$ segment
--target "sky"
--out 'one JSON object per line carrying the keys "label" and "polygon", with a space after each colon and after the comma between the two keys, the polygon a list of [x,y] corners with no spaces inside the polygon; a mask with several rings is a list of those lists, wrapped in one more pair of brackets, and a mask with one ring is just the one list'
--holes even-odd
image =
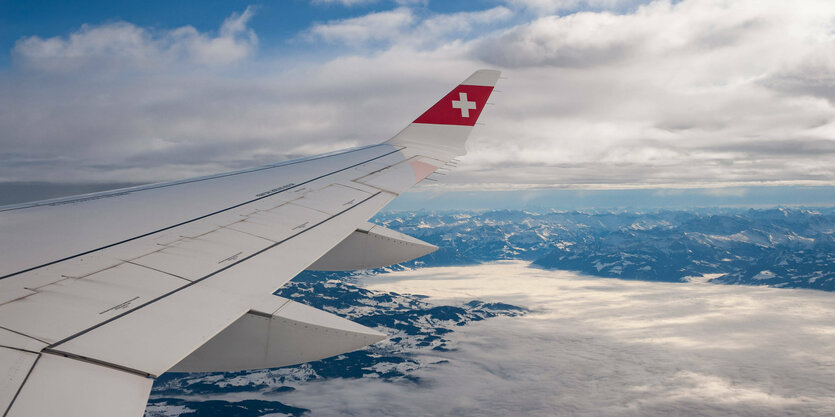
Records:
{"label": "sky", "polygon": [[560,190],[697,190],[727,188],[753,195],[819,187],[811,193],[834,195],[835,173],[835,1],[721,0],[644,1],[626,0],[479,0],[470,2],[355,0],[82,2],[6,1],[0,3],[0,184],[132,184],[169,180],[236,169],[387,140],[477,68],[496,68],[504,74],[458,168],[438,182],[423,186],[422,192]]}

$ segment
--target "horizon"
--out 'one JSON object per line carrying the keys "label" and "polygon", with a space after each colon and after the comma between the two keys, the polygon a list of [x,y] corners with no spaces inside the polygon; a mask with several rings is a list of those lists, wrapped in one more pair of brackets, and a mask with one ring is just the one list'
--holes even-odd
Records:
{"label": "horizon", "polygon": [[[589,190],[581,189],[538,189],[491,191],[441,191],[419,187],[401,195],[384,208],[383,212],[402,212],[426,210],[434,211],[521,210],[627,210],[665,209],[674,210],[722,209],[817,208],[835,208],[835,186],[809,186],[803,187],[760,186],[750,187],[668,189]],[[116,190],[144,185],[127,183],[87,183],[69,184],[40,182],[0,183],[0,206],[6,206]]]}

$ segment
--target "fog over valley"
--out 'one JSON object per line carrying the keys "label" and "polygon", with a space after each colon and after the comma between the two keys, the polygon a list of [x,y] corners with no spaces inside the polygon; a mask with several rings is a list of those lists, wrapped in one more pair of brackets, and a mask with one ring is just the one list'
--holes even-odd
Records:
{"label": "fog over valley", "polygon": [[[378,359],[372,363],[360,355],[349,354],[328,362],[239,374],[211,393],[178,396],[173,390],[160,392],[150,402],[148,416],[206,415],[205,403],[248,409],[258,403],[260,408],[298,415],[588,415],[589,416],[692,416],[692,415],[799,416],[835,414],[835,355],[830,348],[835,342],[833,293],[808,290],[719,285],[700,282],[680,284],[597,278],[564,271],[533,269],[524,261],[505,261],[475,266],[441,267],[359,276],[359,286],[372,291],[362,296],[366,301],[345,304],[331,299],[332,311],[352,316],[376,303],[382,311],[399,302],[384,294],[422,295],[419,300],[435,307],[422,310],[409,324],[424,329],[424,336],[408,336],[411,332],[396,324],[385,330],[395,340],[370,350]],[[519,306],[524,313],[471,321],[474,299],[498,309]],[[192,375],[180,380],[182,393],[214,381],[214,375]],[[457,320],[431,313],[431,308],[462,306]],[[409,337],[427,340],[426,334],[437,332],[445,343],[409,343]],[[359,364],[365,371],[358,374],[349,371]]]}

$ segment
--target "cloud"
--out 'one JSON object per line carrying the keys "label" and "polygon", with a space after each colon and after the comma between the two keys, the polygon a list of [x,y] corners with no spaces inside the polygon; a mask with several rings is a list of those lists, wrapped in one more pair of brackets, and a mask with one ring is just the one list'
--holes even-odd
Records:
{"label": "cloud", "polygon": [[795,95],[806,95],[826,99],[831,105],[835,104],[835,39],[828,37],[816,42],[802,58],[788,64],[783,68],[763,79],[761,83],[765,86],[790,96]]}
{"label": "cloud", "polygon": [[311,3],[317,5],[328,5],[337,4],[343,6],[349,7],[359,5],[364,5],[378,2],[380,0],[312,0]]}
{"label": "cloud", "polygon": [[[472,42],[473,56],[495,66],[506,67],[510,79],[501,82],[502,93],[493,99],[498,105],[484,116],[489,128],[481,129],[461,167],[468,171],[444,181],[475,184],[482,175],[511,177],[508,182],[550,185],[593,183],[617,187],[743,182],[814,181],[831,184],[835,177],[835,170],[825,167],[831,159],[835,116],[831,103],[826,100],[825,59],[815,58],[833,42],[832,28],[833,4],[811,1],[796,9],[777,2],[752,2],[685,1],[675,3],[660,1],[639,7],[632,13],[582,12],[561,16],[545,16]],[[800,71],[810,59],[820,69]],[[788,81],[786,73],[805,81]],[[495,166],[514,167],[497,173]]]}
{"label": "cloud", "polygon": [[731,188],[718,188],[708,189],[701,191],[705,194],[709,196],[722,197],[743,197],[747,195],[751,190],[744,188],[729,187]]}
{"label": "cloud", "polygon": [[410,8],[402,7],[387,11],[370,13],[359,17],[331,21],[314,25],[307,33],[309,37],[329,42],[344,44],[353,47],[373,45],[387,45],[410,46],[424,49],[428,47],[440,47],[439,43],[448,42],[453,39],[470,35],[477,29],[481,31],[495,23],[508,20],[513,14],[507,7],[498,6],[493,8],[481,11],[430,15],[426,17],[418,17]]}
{"label": "cloud", "polygon": [[481,11],[471,12],[461,12],[432,16],[422,21],[420,25],[416,28],[415,33],[410,34],[411,38],[440,40],[469,35],[475,32],[481,32],[495,24],[507,21],[512,18],[513,12],[507,8],[502,6],[498,6],[493,8]]}
{"label": "cloud", "polygon": [[489,302],[503,302],[527,307],[532,311],[523,317],[490,319],[455,329],[448,337],[452,342],[450,352],[414,351],[414,359],[426,365],[413,374],[419,382],[387,382],[372,378],[311,381],[277,399],[291,405],[311,409],[312,415],[472,415],[593,416],[748,415],[752,416],[827,415],[835,411],[831,366],[833,354],[829,348],[835,340],[832,324],[831,294],[813,291],[725,285],[658,283],[584,277],[571,272],[538,270],[516,261],[466,267],[431,268],[369,277],[362,282],[371,289],[427,295],[429,302],[450,306],[476,298]]}
{"label": "cloud", "polygon": [[604,10],[623,11],[641,4],[649,3],[649,0],[505,0],[508,4],[530,10],[539,14],[547,14],[559,12],[587,10],[594,10],[599,11]]}
{"label": "cloud", "polygon": [[96,26],[86,24],[66,38],[56,37],[44,39],[37,36],[26,37],[17,41],[12,52],[16,64],[28,70],[59,72],[75,71],[80,69],[97,71],[103,68],[134,69],[158,68],[184,60],[189,63],[205,65],[221,65],[237,62],[252,55],[258,43],[256,33],[246,25],[253,15],[253,7],[248,7],[243,13],[231,15],[223,22],[216,37],[198,32],[193,26],[186,26],[167,31],[151,31],[126,22],[118,22]]}
{"label": "cloud", "polygon": [[315,24],[290,38],[279,53],[259,51],[258,37],[248,25],[253,9],[229,17],[216,32],[201,32],[189,26],[169,30],[145,28],[124,22],[85,26],[62,38],[21,38],[13,52],[13,68],[0,73],[0,181],[147,181],[177,178],[386,140],[476,68],[495,67],[506,73],[474,133],[457,171],[425,187],[449,189],[704,187],[779,184],[832,185],[835,120],[831,76],[835,3],[811,0],[796,4],[774,1],[687,0],[678,2],[615,3],[561,10],[559,15],[527,14],[514,4],[467,12],[432,13],[420,8],[403,7]]}
{"label": "cloud", "polygon": [[311,35],[328,42],[341,42],[355,46],[371,41],[386,40],[398,36],[401,31],[412,23],[415,19],[410,9],[406,8],[400,8],[388,11],[377,12],[354,18],[342,19],[314,25],[310,30]]}
{"label": "cloud", "polygon": [[634,46],[641,43],[644,34],[634,30],[634,25],[619,23],[620,17],[605,12],[603,13],[585,13],[573,14],[565,17],[551,16],[538,19],[527,25],[513,29],[496,41],[486,41],[481,43],[475,53],[486,61],[505,67],[522,67],[542,65],[549,65],[559,67],[586,67],[615,62],[630,56]]}
{"label": "cloud", "polygon": [[[311,3],[315,5],[338,5],[348,7],[367,5],[381,2],[378,0],[311,0]],[[428,0],[395,0],[394,2],[399,5],[424,4],[428,3]]]}

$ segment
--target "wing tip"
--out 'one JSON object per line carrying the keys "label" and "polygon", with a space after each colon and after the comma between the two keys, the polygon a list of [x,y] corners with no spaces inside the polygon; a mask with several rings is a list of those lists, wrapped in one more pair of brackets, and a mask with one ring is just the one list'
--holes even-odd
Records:
{"label": "wing tip", "polygon": [[498,70],[488,69],[479,69],[469,76],[465,81],[460,84],[465,85],[474,85],[481,86],[494,87],[498,80],[502,72]]}

